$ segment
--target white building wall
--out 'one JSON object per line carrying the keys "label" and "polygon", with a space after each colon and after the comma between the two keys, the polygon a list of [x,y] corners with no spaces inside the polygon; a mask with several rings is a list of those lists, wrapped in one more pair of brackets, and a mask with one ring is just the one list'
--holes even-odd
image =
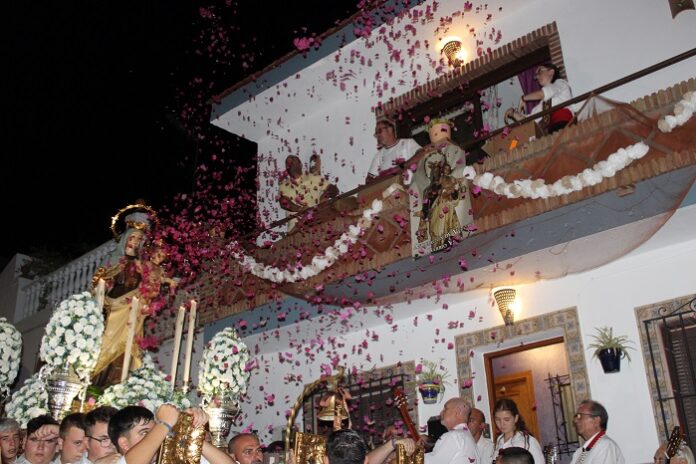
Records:
{"label": "white building wall", "polygon": [[[478,12],[474,9],[454,18],[447,32],[436,32],[440,18],[447,17],[462,7],[462,1],[445,0],[440,2],[432,20],[414,25],[409,16],[372,33],[369,38],[357,40],[257,96],[251,101],[231,110],[213,123],[258,143],[260,185],[259,209],[270,222],[285,215],[277,205],[277,169],[284,169],[284,159],[289,153],[298,154],[306,163],[313,151],[322,152],[324,172],[329,172],[343,192],[363,182],[376,148],[373,136],[374,118],[372,110],[378,103],[403,94],[414,87],[441,75],[447,68],[435,69],[433,63],[440,58],[434,46],[446,35],[458,35],[463,38],[470,57],[475,57],[476,38],[483,40],[483,49],[500,46],[554,21],[558,26],[569,81],[576,96],[692,48],[695,42],[696,11],[685,11],[672,20],[667,3],[650,0],[590,0],[579,2],[568,0],[539,0],[527,2],[497,0],[486,3],[487,9]],[[609,93],[607,97],[629,101],[696,75],[696,58],[686,61]],[[400,53],[403,64],[390,59],[386,40]],[[488,32],[499,31],[503,34],[497,46],[488,36]],[[433,5],[429,0],[412,11],[422,12]],[[409,57],[408,50],[417,39],[421,46]],[[478,35],[475,39],[468,31],[473,27]],[[335,82],[326,76],[336,75]],[[431,44],[425,50],[425,40]],[[378,88],[385,90],[381,97]]]}
{"label": "white building wall", "polygon": [[[474,291],[445,296],[440,300],[419,300],[395,305],[392,310],[368,310],[369,315],[352,317],[349,328],[327,316],[303,322],[273,333],[248,337],[244,340],[252,350],[259,353],[260,368],[253,373],[248,397],[242,406],[244,417],[237,424],[238,431],[247,426],[259,429],[267,442],[271,439],[266,430],[285,424],[284,412],[292,405],[304,386],[321,376],[321,366],[337,356],[342,365],[362,371],[410,360],[442,358],[451,375],[456,379],[456,357],[453,345],[455,336],[500,325],[502,321],[497,308],[491,308],[489,291]],[[627,335],[639,348],[639,332],[634,311],[636,307],[686,295],[696,291],[693,269],[696,261],[696,237],[673,241],[669,225],[631,254],[612,263],[590,271],[557,279],[517,287],[522,306],[518,320],[572,307],[577,307],[583,343],[587,346],[596,327],[612,325],[616,334]],[[623,365],[620,374],[604,375],[598,361],[591,358],[591,351],[585,353],[592,397],[606,405],[610,415],[609,434],[620,444],[628,463],[649,462],[658,443],[644,364],[640,352],[635,352],[632,363]],[[482,395],[477,404],[489,417],[487,392],[481,352],[472,359],[474,373],[474,397]],[[419,404],[419,416],[422,426],[430,416],[438,414],[442,406]],[[681,225],[696,223],[696,207],[692,206],[677,212]],[[458,395],[459,387],[454,385],[447,388],[445,399]],[[280,353],[291,353],[292,361],[279,362]],[[464,323],[462,328],[448,329],[449,323],[455,321]],[[288,376],[302,376],[302,382],[287,382]],[[275,395],[275,403],[271,407],[265,398],[270,394]],[[359,354],[356,350],[365,340],[369,345]],[[385,322],[386,313],[394,318],[393,322]],[[475,319],[469,319],[469,311],[477,313]]]}

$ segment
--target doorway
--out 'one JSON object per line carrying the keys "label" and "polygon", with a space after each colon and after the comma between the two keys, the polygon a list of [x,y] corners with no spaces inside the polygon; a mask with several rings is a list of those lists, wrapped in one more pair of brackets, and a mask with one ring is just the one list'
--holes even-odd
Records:
{"label": "doorway", "polygon": [[[535,436],[542,446],[549,445],[567,444],[577,440],[570,416],[575,409],[569,390],[569,370],[564,337],[558,336],[549,339],[538,341],[484,354],[484,362],[488,387],[488,396],[491,413],[497,400],[507,398],[515,401],[530,433]],[[493,417],[490,421],[494,440],[498,435]]]}

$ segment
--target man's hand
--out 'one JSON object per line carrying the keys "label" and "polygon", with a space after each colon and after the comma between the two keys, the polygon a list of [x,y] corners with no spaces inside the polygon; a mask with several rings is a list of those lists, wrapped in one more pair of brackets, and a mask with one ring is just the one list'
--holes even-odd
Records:
{"label": "man's hand", "polygon": [[399,445],[403,445],[406,451],[407,455],[412,455],[416,448],[416,445],[414,441],[410,438],[404,438],[396,440],[395,444],[398,446]]}
{"label": "man's hand", "polygon": [[39,440],[49,440],[57,438],[59,435],[59,426],[52,424],[45,424],[38,429],[34,432],[34,436]]}
{"label": "man's hand", "polygon": [[158,421],[163,422],[173,427],[178,420],[179,412],[176,407],[170,404],[162,404],[158,409],[155,416]]}
{"label": "man's hand", "polygon": [[193,427],[197,428],[205,426],[209,422],[209,417],[206,412],[202,409],[197,407],[193,407],[185,410],[184,413],[192,416],[193,420]]}

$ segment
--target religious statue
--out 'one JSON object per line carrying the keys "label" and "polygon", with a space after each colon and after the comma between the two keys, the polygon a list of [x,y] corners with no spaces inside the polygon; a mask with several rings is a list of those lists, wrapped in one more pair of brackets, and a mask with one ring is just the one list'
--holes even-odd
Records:
{"label": "religious statue", "polygon": [[[147,306],[160,292],[161,285],[166,283],[175,286],[175,282],[167,277],[161,265],[167,257],[161,246],[155,246],[150,253],[149,261],[143,261],[141,251],[146,238],[146,233],[157,219],[156,211],[142,202],[122,208],[112,219],[112,231],[119,247],[104,261],[104,266],[99,268],[93,279],[95,286],[101,278],[106,284],[104,307],[106,318],[102,347],[93,375],[97,376],[123,355],[129,333],[134,333],[136,337],[142,335],[144,321],[149,311]],[[133,298],[138,298],[139,306],[134,328],[130,332],[128,326]],[[141,364],[141,353],[135,342],[133,346],[131,369],[137,369]],[[125,215],[126,230],[119,234],[116,229],[118,221]],[[108,378],[113,376],[107,373]]]}
{"label": "religious statue", "polygon": [[429,124],[430,144],[422,148],[410,186],[410,191],[413,198],[411,215],[412,232],[414,236],[413,247],[415,254],[425,254],[445,248],[451,241],[451,237],[464,235],[472,221],[470,200],[468,194],[468,181],[461,176],[465,166],[466,152],[451,140],[451,126],[448,120],[435,119]]}

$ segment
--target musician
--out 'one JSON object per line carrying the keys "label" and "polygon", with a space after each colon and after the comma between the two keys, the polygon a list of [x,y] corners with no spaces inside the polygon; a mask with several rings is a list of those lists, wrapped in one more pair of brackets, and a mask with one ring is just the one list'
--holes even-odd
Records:
{"label": "musician", "polygon": [[683,445],[679,448],[674,456],[670,458],[666,453],[667,445],[668,444],[664,443],[656,450],[654,457],[654,464],[696,464],[696,460],[692,451],[688,446]]}
{"label": "musician", "polygon": [[241,433],[234,436],[228,443],[228,453],[237,464],[263,464],[263,450],[256,435],[249,433]]}
{"label": "musician", "polygon": [[454,398],[447,401],[440,415],[440,421],[448,430],[436,443],[432,452],[425,454],[425,464],[450,464],[473,463],[478,461],[477,445],[467,426],[467,422],[470,414],[471,407],[466,401],[460,398]]}
{"label": "musician", "polygon": [[[122,409],[111,418],[108,429],[109,435],[117,450],[122,456],[117,460],[118,464],[149,464],[155,460],[160,447],[178,420],[180,412],[173,406],[169,404],[162,404],[154,415],[148,409],[138,406],[128,406]],[[234,464],[233,460],[223,451],[218,449],[209,443],[203,442],[201,464]],[[192,415],[194,428],[201,427],[207,423],[209,417],[199,408],[190,408],[183,412]]]}
{"label": "musician", "polygon": [[486,427],[486,422],[484,413],[480,409],[472,408],[468,420],[467,425],[477,445],[479,457],[478,464],[488,464],[492,463],[494,450],[494,444],[492,440],[483,436],[483,432]]}
{"label": "musician", "polygon": [[600,403],[590,400],[584,400],[580,405],[575,415],[573,421],[577,432],[585,441],[584,446],[576,450],[572,459],[571,464],[596,464],[600,463],[613,464],[624,464],[625,460],[619,447],[606,433],[608,418],[608,414],[606,410]]}

